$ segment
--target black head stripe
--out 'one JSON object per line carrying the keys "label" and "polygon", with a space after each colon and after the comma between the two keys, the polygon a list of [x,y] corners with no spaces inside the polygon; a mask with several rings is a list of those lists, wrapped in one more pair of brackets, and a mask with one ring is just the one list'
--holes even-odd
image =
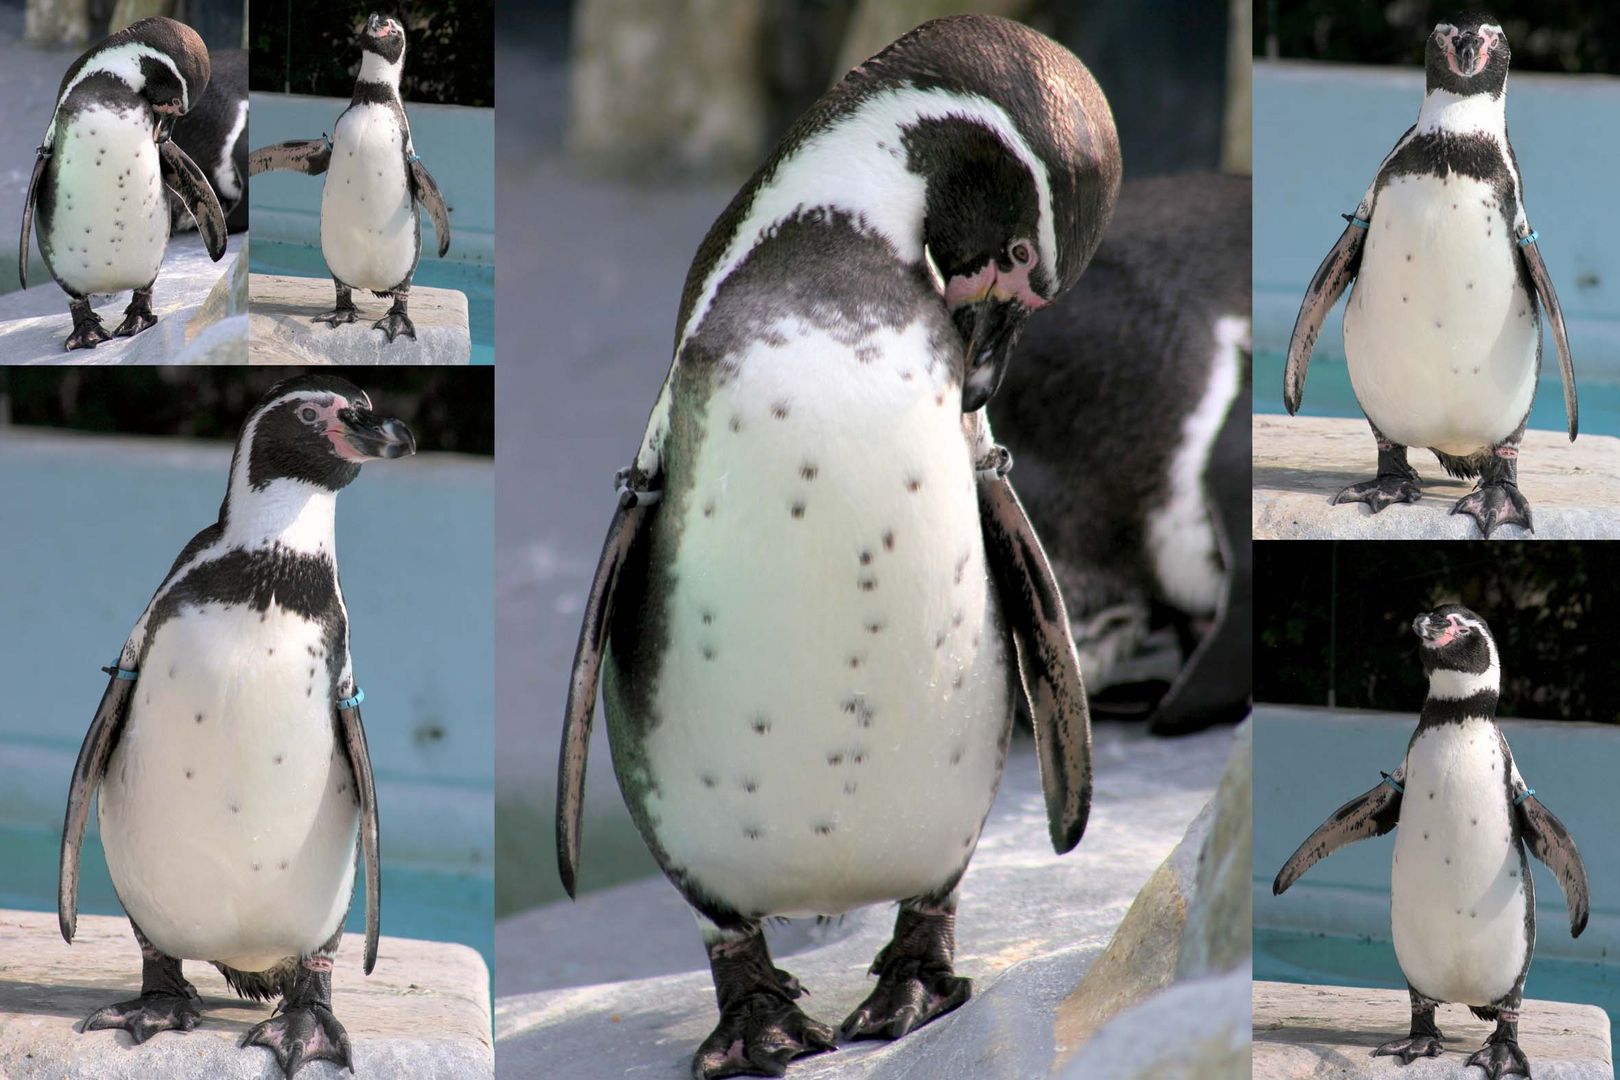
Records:
{"label": "black head stripe", "polygon": [[210,78],[210,66],[207,48],[198,34],[185,24],[163,17],[151,17],[137,21],[88,49],[70,65],[59,87],[58,104],[66,96],[83,71],[105,61],[110,51],[121,46],[139,44],[161,53],[174,63],[173,72],[155,58],[142,58],[137,64],[148,80],[161,68],[160,81],[151,100],[162,100],[170,96],[179,96],[187,107],[194,105],[201,99]]}
{"label": "black head stripe", "polygon": [[338,456],[325,436],[298,415],[305,406],[327,407],[337,394],[354,406],[370,409],[370,398],[350,381],[333,375],[311,374],[285,379],[269,390],[244,427],[244,436],[251,429],[251,446],[238,445],[237,453],[248,452],[248,479],[251,489],[260,490],[278,478],[303,481],[331,491],[339,491],[357,478],[361,466]]}
{"label": "black head stripe", "polygon": [[380,38],[370,33],[369,26],[362,28],[361,35],[362,50],[377,55],[390,64],[398,63],[405,50],[405,38],[402,20],[395,17],[394,21],[399,31]]}

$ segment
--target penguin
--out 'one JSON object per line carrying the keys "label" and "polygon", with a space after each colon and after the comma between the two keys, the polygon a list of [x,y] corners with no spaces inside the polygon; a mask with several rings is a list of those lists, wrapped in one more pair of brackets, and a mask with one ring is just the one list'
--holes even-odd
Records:
{"label": "penguin", "polygon": [[336,288],[336,307],[312,319],[336,327],[358,319],[351,291],[357,287],[394,300],[387,314],[374,324],[391,344],[399,334],[415,339],[415,328],[407,313],[408,292],[421,252],[419,204],[429,212],[438,240],[438,257],[443,258],[451,245],[448,212],[438,187],[415,151],[399,90],[406,45],[404,26],[397,20],[372,13],[361,33],[362,62],[349,108],[340,115],[332,138],[286,142],[254,151],[249,158],[249,175],[280,168],[312,175],[326,174],[321,203],[321,249]]}
{"label": "penguin", "polygon": [[1485,620],[1465,607],[1448,603],[1413,620],[1429,690],[1403,763],[1376,786],[1342,806],[1295,851],[1274,879],[1273,894],[1280,895],[1316,862],[1346,844],[1397,830],[1392,875],[1391,918],[1395,951],[1410,991],[1411,1025],[1408,1037],[1381,1044],[1374,1056],[1399,1056],[1403,1063],[1439,1054],[1444,1048],[1434,1015],[1438,1004],[1457,1003],[1498,1027],[1466,1064],[1480,1067],[1490,1080],[1511,1074],[1531,1076],[1529,1063],[1517,1041],[1517,1024],[1535,937],[1535,902],[1527,851],[1553,870],[1565,895],[1572,936],[1579,937],[1589,918],[1587,875],[1572,836],[1521,777],[1508,744],[1495,720],[1500,684],[1499,650]]}
{"label": "penguin", "polygon": [[142,994],[91,1013],[81,1030],[123,1029],[139,1044],[162,1030],[192,1030],[200,1020],[200,999],[181,971],[183,960],[207,961],[219,969],[234,992],[254,1000],[281,999],[276,1014],[247,1031],[240,1045],[267,1047],[287,1078],[308,1061],[325,1059],[352,1070],[349,1038],[332,1011],[331,973],[361,854],[367,907],[364,971],[371,973],[377,953],[380,896],[377,803],[350,654],[347,613],[337,574],[334,532],[336,498],[367,462],[415,453],[414,437],[404,422],[379,416],[365,392],[341,378],[311,374],[279,382],[257,404],[241,428],[218,521],[199,532],[183,549],[124,644],[78,757],[69,791],[60,862],[59,916],[64,939],[74,939],[81,842],[92,799],[99,792],[98,822],[110,876],[143,954]]}
{"label": "penguin", "polygon": [[1250,181],[1243,177],[1198,174],[1124,182],[1109,229],[1081,281],[1029,327],[989,413],[1018,467],[1020,493],[1062,586],[1094,714],[1143,719],[1156,734],[1175,734],[1242,717],[1251,699],[1252,561],[1250,550]]}
{"label": "penguin", "polygon": [[1095,251],[1119,188],[1119,145],[1107,100],[1081,61],[1045,36],[998,17],[963,16],[924,23],[858,67],[807,111],[710,229],[685,280],[672,365],[621,493],[588,598],[566,707],[557,812],[559,874],[574,894],[586,754],[600,674],[616,776],[643,841],[696,915],[709,959],[721,1016],[692,1059],[693,1076],[780,1075],[792,1058],[833,1048],[835,1031],[798,1008],[801,984],[773,964],[760,926],[770,916],[831,916],[870,904],[899,901],[894,937],[875,960],[876,988],[837,1030],[842,1039],[895,1039],[964,1003],[972,987],[953,970],[957,892],[999,782],[1020,690],[1032,714],[1052,844],[1062,854],[1080,842],[1091,803],[1089,712],[1062,596],[984,417],[1025,319],[1071,287]]}
{"label": "penguin", "polygon": [[1530,506],[1518,488],[1516,462],[1541,369],[1541,318],[1546,315],[1558,350],[1570,440],[1578,429],[1576,386],[1563,315],[1525,208],[1523,186],[1505,123],[1505,94],[1511,51],[1502,28],[1486,16],[1469,16],[1438,24],[1426,42],[1426,91],[1417,122],[1396,142],[1309,286],[1293,329],[1285,371],[1284,403],[1291,415],[1299,409],[1310,354],[1327,313],[1354,279],[1344,318],[1344,343],[1352,385],[1378,448],[1377,476],[1339,491],[1334,503],[1364,502],[1372,513],[1421,498],[1420,477],[1407,461],[1408,446],[1428,447],[1451,476],[1479,479],[1476,489],[1456,503],[1451,513],[1470,515],[1486,538],[1509,523],[1533,532]]}
{"label": "penguin", "polygon": [[[248,228],[247,171],[248,63],[245,49],[216,50],[210,54],[211,74],[207,89],[192,110],[174,124],[173,140],[201,167],[215,193],[225,217],[228,232],[239,233]],[[195,227],[192,217],[174,193],[170,192],[172,230],[181,231]]]}
{"label": "penguin", "polygon": [[[65,349],[93,348],[110,337],[132,336],[156,324],[151,294],[170,236],[170,212],[165,190],[173,192],[196,222],[210,257],[217,262],[227,249],[224,215],[206,178],[188,154],[171,139],[172,127],[203,96],[210,78],[209,54],[201,38],[189,26],[161,16],[138,20],[89,49],[70,66],[61,83],[56,107],[35,161],[24,203],[19,250],[19,279],[25,288],[33,218],[38,211],[40,250],[54,279],[69,296],[73,325]],[[134,290],[123,321],[110,334],[91,308],[90,296]]]}

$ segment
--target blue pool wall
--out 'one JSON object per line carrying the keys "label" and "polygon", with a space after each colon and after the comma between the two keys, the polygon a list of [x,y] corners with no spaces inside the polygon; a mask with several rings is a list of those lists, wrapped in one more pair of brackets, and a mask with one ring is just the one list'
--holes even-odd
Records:
{"label": "blue pool wall", "polygon": [[[1258,352],[1285,353],[1305,287],[1346,224],[1339,215],[1353,210],[1394,142],[1416,119],[1424,91],[1422,70],[1256,60],[1254,66],[1253,332]],[[1611,131],[1620,112],[1620,77],[1512,74],[1507,87],[1507,125],[1521,171],[1528,213],[1562,305],[1578,378],[1620,382],[1620,233],[1601,225],[1615,200],[1614,177],[1620,174],[1620,139],[1594,137],[1596,132]],[[1343,364],[1341,302],[1322,329],[1312,364]],[[1257,393],[1259,408],[1281,412],[1280,380],[1274,391]],[[1544,329],[1544,355],[1554,357],[1552,335]]]}
{"label": "blue pool wall", "polygon": [[[340,571],[349,614],[354,671],[366,694],[364,713],[380,808],[384,880],[383,931],[403,936],[441,935],[488,951],[493,875],[493,470],[489,459],[425,452],[414,458],[370,465],[340,499],[336,523]],[[216,518],[231,457],[229,443],[36,433],[0,430],[0,505],[7,508],[0,579],[0,660],[0,835],[58,842],[68,781],[79,746],[107,681],[97,667],[110,663],[176,555],[194,532]],[[7,867],[7,901],[43,908],[54,907],[56,869],[53,858]],[[469,910],[442,909],[439,893],[460,895]],[[357,901],[350,927],[359,922],[363,902]],[[432,881],[460,882],[439,890]]]}
{"label": "blue pool wall", "polygon": [[[1255,709],[1253,820],[1254,824],[1253,913],[1254,927],[1390,940],[1389,903],[1394,834],[1350,844],[1317,863],[1281,897],[1271,895],[1274,875],[1302,841],[1341,805],[1380,782],[1380,771],[1392,772],[1403,761],[1417,715],[1260,704]],[[1554,877],[1532,857],[1538,914],[1537,954],[1604,963],[1620,951],[1620,835],[1615,828],[1616,777],[1620,775],[1620,728],[1598,723],[1501,720],[1501,725],[1522,776],[1574,837],[1587,871],[1592,908],[1588,926],[1579,939],[1570,938],[1564,897]]]}
{"label": "blue pool wall", "polygon": [[[491,265],[495,264],[494,113],[490,108],[405,103],[414,145],[451,208],[452,246],[445,259]],[[251,231],[255,238],[318,246],[321,179],[285,171],[260,173],[250,183]],[[253,149],[284,141],[315,138],[332,132],[338,116],[350,105],[347,99],[268,93],[250,94],[250,141]],[[436,250],[430,220],[423,214],[424,250]]]}

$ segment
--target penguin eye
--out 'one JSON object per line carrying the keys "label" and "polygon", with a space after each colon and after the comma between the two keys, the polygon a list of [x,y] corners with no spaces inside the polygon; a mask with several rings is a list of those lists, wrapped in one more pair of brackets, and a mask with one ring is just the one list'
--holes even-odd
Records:
{"label": "penguin eye", "polygon": [[1016,241],[1009,249],[1009,254],[1015,264],[1022,267],[1032,264],[1034,260],[1034,253],[1032,248],[1026,241]]}
{"label": "penguin eye", "polygon": [[300,419],[307,423],[312,423],[319,417],[317,412],[312,406],[305,406],[300,409],[298,414]]}

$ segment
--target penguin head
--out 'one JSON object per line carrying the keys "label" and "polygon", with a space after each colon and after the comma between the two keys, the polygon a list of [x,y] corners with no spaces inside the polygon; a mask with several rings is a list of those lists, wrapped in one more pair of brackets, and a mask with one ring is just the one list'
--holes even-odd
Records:
{"label": "penguin head", "polygon": [[144,18],[115,33],[83,54],[66,72],[59,94],[59,103],[85,79],[98,75],[109,75],[125,83],[146,100],[159,120],[169,123],[186,114],[202,97],[210,78],[210,63],[207,47],[193,28],[172,19],[157,16]]}
{"label": "penguin head", "polygon": [[365,461],[396,458],[416,452],[414,436],[403,420],[378,416],[366,392],[346,380],[328,375],[304,375],[285,380],[272,387],[249,415],[236,451],[239,461],[246,454],[246,480],[256,493],[280,478],[301,481],[334,493],[353,482]]}
{"label": "penguin head", "polygon": [[1433,91],[1439,89],[1461,96],[1488,94],[1493,98],[1499,97],[1504,90],[1512,53],[1503,30],[1492,16],[1481,14],[1468,14],[1437,24],[1426,43],[1426,90]]}
{"label": "penguin head", "polygon": [[360,40],[363,51],[377,55],[389,66],[399,65],[404,55],[406,42],[403,24],[398,19],[373,12],[369,16],[360,33]]}
{"label": "penguin head", "polygon": [[1117,135],[1107,100],[1086,67],[1064,47],[1019,23],[990,16],[958,16],[926,22],[850,73],[830,98],[861,98],[901,86],[955,97],[961,106],[900,122],[907,169],[926,179],[923,233],[925,252],[942,285],[945,304],[966,345],[963,408],[968,413],[985,405],[998,389],[1026,317],[1058,297],[1077,281],[1098,246],[1117,195],[1121,170]]}
{"label": "penguin head", "polygon": [[1459,604],[1447,604],[1415,617],[1412,626],[1421,643],[1420,652],[1425,673],[1432,677],[1438,672],[1450,672],[1484,676],[1497,666],[1497,652],[1493,637],[1486,622],[1477,614]]}

